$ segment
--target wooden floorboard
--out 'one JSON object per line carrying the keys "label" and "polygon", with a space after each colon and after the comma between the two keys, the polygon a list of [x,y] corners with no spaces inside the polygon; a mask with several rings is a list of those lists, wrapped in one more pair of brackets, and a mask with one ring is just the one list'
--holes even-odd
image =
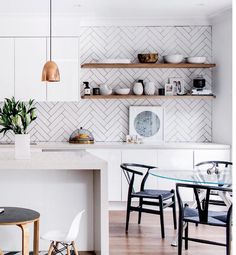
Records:
{"label": "wooden floorboard", "polygon": [[[165,218],[165,225],[166,237],[163,241],[161,237],[159,219],[159,217],[155,215],[143,214],[142,222],[139,226],[137,223],[137,213],[131,213],[129,232],[127,236],[125,233],[125,211],[110,211],[110,225],[109,229],[110,235],[110,255],[122,254],[125,255],[131,254],[142,255],[140,254],[149,255],[177,255],[177,248],[170,245],[176,232],[173,228],[171,213],[166,211]],[[212,240],[221,242],[225,242],[225,229],[217,227],[201,226],[196,227],[192,225],[189,230],[189,237],[193,237]],[[189,242],[189,250],[187,251],[183,250],[183,255],[225,255],[225,247],[208,245],[199,243]]]}

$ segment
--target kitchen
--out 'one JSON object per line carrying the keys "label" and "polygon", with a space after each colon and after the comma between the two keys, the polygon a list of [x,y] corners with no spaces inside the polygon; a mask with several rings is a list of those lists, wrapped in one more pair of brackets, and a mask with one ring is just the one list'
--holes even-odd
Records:
{"label": "kitchen", "polygon": [[[79,165],[80,171],[73,172],[74,167],[64,166],[64,170],[58,174],[58,164],[49,168],[41,162],[41,166],[49,171],[41,173],[40,169],[24,170],[20,173],[15,172],[21,160],[14,160],[16,166],[7,168],[4,164],[4,156],[1,157],[1,187],[14,191],[1,197],[1,205],[31,208],[41,212],[40,235],[56,227],[63,227],[70,222],[77,211],[85,209],[85,215],[82,219],[79,243],[79,251],[95,251],[96,242],[92,236],[97,224],[88,227],[95,213],[94,208],[95,194],[91,189],[91,183],[96,180],[93,169],[100,169],[104,179],[103,200],[97,199],[99,205],[104,205],[100,211],[108,238],[107,207],[110,211],[110,219],[118,218],[119,226],[117,235],[125,235],[125,219],[128,185],[120,167],[121,163],[136,163],[156,166],[161,170],[181,171],[192,170],[197,163],[210,160],[231,161],[232,131],[232,1],[224,0],[215,2],[209,1],[172,1],[173,6],[167,5],[161,1],[150,1],[150,7],[141,2],[109,1],[52,1],[50,27],[50,0],[44,0],[39,3],[35,1],[21,0],[1,3],[0,20],[0,45],[1,59],[0,108],[2,108],[4,99],[15,96],[16,100],[27,101],[33,98],[36,117],[27,130],[30,135],[31,147],[31,161],[37,153],[55,153],[59,155],[70,153],[75,156],[72,161],[83,151],[99,162],[99,167],[85,162],[81,164],[87,169],[86,163],[90,169],[86,174]],[[19,235],[14,229],[0,227],[0,248],[4,251],[21,251]],[[60,74],[60,82],[41,81],[41,77],[44,65],[50,58],[50,54],[52,60],[57,64]],[[14,155],[14,132],[9,131],[0,138],[0,150],[2,155]],[[148,183],[149,188],[168,189],[175,189],[175,182],[149,176]],[[171,226],[162,249],[171,250],[169,254],[177,254],[177,248],[169,245],[175,233],[168,219],[167,226]],[[107,239],[102,254],[120,254],[113,238],[117,232],[110,232],[110,252]],[[151,129],[145,126],[145,116],[137,120],[145,112],[151,113],[156,123]],[[129,236],[132,241],[132,234],[137,235],[136,213],[132,213]],[[55,189],[52,197],[60,195],[53,206],[47,197],[51,186]],[[82,195],[75,195],[79,188],[74,180],[83,181]],[[195,248],[203,246],[205,254],[210,254],[212,246],[196,244]],[[158,246],[162,242],[158,224],[155,230]],[[40,241],[40,250],[45,251],[50,247],[48,242]],[[191,57],[204,57],[199,62],[191,62]],[[147,221],[155,217],[159,225],[159,216],[147,215]],[[66,210],[66,202],[69,196],[70,211]],[[81,206],[75,204],[73,197],[82,202]],[[194,248],[189,247],[188,254],[194,254]],[[180,84],[180,90],[175,89],[174,82]],[[145,134],[146,130],[153,133],[148,138]],[[187,194],[186,200],[193,200],[192,195]],[[139,237],[141,241],[145,234],[143,229]],[[139,63],[150,60],[157,63]],[[220,252],[225,253],[225,248],[219,247]],[[145,254],[145,248],[138,246],[141,251]],[[28,189],[33,193],[26,196]],[[94,193],[92,199],[87,193]],[[89,144],[76,144],[82,141]],[[60,221],[66,215],[66,221]],[[155,247],[149,254],[155,253]],[[13,194],[18,191],[18,198]],[[148,56],[143,54],[154,53]],[[41,185],[47,178],[47,182]]]}

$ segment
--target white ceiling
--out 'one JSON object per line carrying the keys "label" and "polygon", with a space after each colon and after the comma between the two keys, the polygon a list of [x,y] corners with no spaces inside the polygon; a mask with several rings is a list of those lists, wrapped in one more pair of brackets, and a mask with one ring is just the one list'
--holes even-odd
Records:
{"label": "white ceiling", "polygon": [[[164,18],[172,18],[179,17],[184,18],[199,17],[203,17],[205,18],[219,13],[231,8],[232,0],[53,0],[53,13],[81,15],[83,17],[92,17],[90,18],[99,17],[106,18],[110,17],[115,18],[147,18],[151,19]],[[49,0],[0,0],[0,14],[47,14],[49,9]]]}

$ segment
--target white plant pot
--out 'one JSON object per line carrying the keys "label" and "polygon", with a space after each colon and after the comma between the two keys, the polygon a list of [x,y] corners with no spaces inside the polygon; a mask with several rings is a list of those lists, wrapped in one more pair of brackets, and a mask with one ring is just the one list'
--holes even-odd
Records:
{"label": "white plant pot", "polygon": [[29,159],[31,155],[30,152],[30,134],[15,134],[15,159]]}

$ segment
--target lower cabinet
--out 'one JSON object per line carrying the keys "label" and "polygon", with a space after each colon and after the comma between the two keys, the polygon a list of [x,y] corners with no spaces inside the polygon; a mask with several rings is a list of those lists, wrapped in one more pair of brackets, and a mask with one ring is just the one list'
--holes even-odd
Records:
{"label": "lower cabinet", "polygon": [[[167,149],[165,150],[158,150],[158,169],[162,170],[163,171],[167,170],[172,171],[187,171],[192,170],[194,165],[193,164],[193,150],[187,149]],[[163,190],[169,190],[174,189],[175,191],[176,181],[162,178],[157,178],[158,180],[158,189]],[[183,200],[188,201],[192,201],[193,199],[193,195],[190,191],[190,193],[181,193]]]}
{"label": "lower cabinet", "polygon": [[195,165],[199,163],[204,161],[219,160],[226,161],[230,161],[231,156],[230,155],[230,150],[224,149],[226,150],[207,150],[203,149],[201,150],[194,150],[194,163]]}
{"label": "lower cabinet", "polygon": [[[230,161],[230,150],[228,149],[223,150],[217,149],[199,149],[195,150],[191,149],[150,149],[146,150],[132,149],[128,150],[108,149],[95,149],[87,151],[108,162],[108,193],[109,201],[127,201],[128,184],[124,174],[120,167],[120,163],[137,163],[157,166],[162,171],[174,170],[181,171],[194,170],[194,165],[200,162],[210,160],[223,160]],[[175,189],[176,181],[157,177],[150,175],[146,183],[146,188],[153,189],[162,189],[168,190]],[[193,201],[193,193],[182,193],[183,200],[188,201]],[[144,176],[136,176],[137,185],[135,186],[136,190],[139,190],[141,181]]]}
{"label": "lower cabinet", "polygon": [[[122,150],[122,163],[135,163],[149,165],[157,166],[157,150]],[[121,182],[122,190],[122,201],[127,201],[128,183],[123,172],[122,173],[122,184]],[[153,177],[154,178],[149,178],[147,179],[145,187],[150,189],[155,188],[157,188],[157,178]],[[136,183],[135,187],[135,191],[139,191],[140,187],[141,181],[144,176],[145,175],[141,176],[136,175],[135,178],[135,183]],[[140,171],[140,168],[136,170]]]}

